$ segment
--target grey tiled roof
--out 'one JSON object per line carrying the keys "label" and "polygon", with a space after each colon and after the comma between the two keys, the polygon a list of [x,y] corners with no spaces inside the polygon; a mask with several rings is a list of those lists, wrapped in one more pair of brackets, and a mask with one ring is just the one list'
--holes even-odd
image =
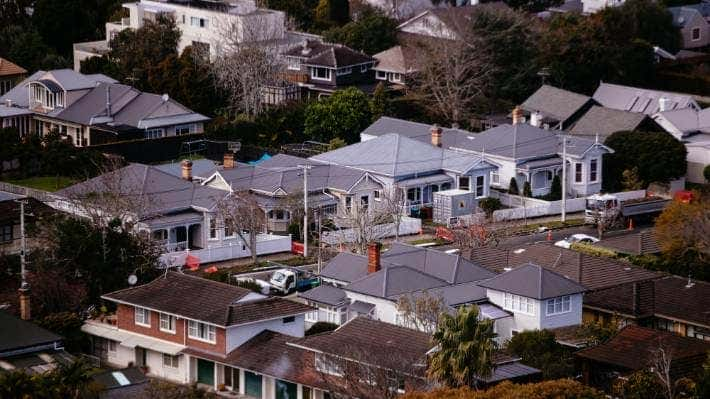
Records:
{"label": "grey tiled roof", "polygon": [[22,320],[0,309],[0,339],[0,357],[5,353],[36,346],[40,346],[62,341],[62,337],[30,322]]}
{"label": "grey tiled roof", "polygon": [[398,45],[378,53],[373,56],[377,61],[377,65],[372,69],[405,74],[418,70],[416,49],[409,46]]}
{"label": "grey tiled roof", "polygon": [[341,252],[331,259],[323,269],[320,275],[323,277],[349,283],[353,282],[367,275],[367,258],[363,255],[355,254],[348,252]]}
{"label": "grey tiled roof", "polygon": [[599,106],[592,106],[574,125],[570,130],[570,134],[589,136],[594,136],[599,135],[601,141],[608,136],[619,131],[629,131],[637,129],[648,117],[643,113],[623,111]]}
{"label": "grey tiled roof", "polygon": [[585,288],[579,284],[557,273],[544,268],[538,265],[528,263],[528,264],[496,276],[488,280],[478,282],[480,286],[499,291],[523,296],[539,300],[584,292]]}
{"label": "grey tiled roof", "polygon": [[696,4],[691,4],[675,7],[670,7],[666,9],[670,12],[673,18],[673,26],[682,27],[696,17],[706,17],[710,16],[710,4],[704,0]]}
{"label": "grey tiled roof", "polygon": [[529,112],[539,111],[544,117],[550,117],[558,121],[566,121],[591,101],[590,97],[547,85],[543,85],[534,93],[521,104],[521,108]]}
{"label": "grey tiled roof", "polygon": [[340,68],[375,61],[372,57],[343,45],[337,44],[324,43],[317,40],[306,40],[301,45],[293,47],[284,53],[288,57],[298,57],[304,59],[302,62],[309,65],[322,66],[334,68]]}
{"label": "grey tiled roof", "polygon": [[304,299],[315,302],[321,303],[332,306],[338,306],[344,304],[347,300],[344,290],[327,284],[323,284],[310,290],[298,294],[298,296]]}
{"label": "grey tiled roof", "polygon": [[651,115],[659,111],[659,99],[663,97],[671,100],[670,109],[673,110],[691,107],[699,107],[691,95],[681,93],[665,92],[653,90],[619,85],[602,82],[593,95],[593,99],[601,105],[605,107],[625,111],[638,112]]}
{"label": "grey tiled roof", "polygon": [[[214,161],[207,159],[198,159],[192,161],[192,172],[193,176],[202,178],[209,177],[211,171],[214,170],[216,165]],[[154,166],[158,169],[171,175],[178,177],[182,177],[182,169],[181,162],[173,162],[171,163],[162,164]]]}
{"label": "grey tiled roof", "polygon": [[347,290],[373,296],[385,298],[397,297],[401,294],[443,286],[447,284],[446,281],[440,279],[406,266],[390,265],[375,273],[370,274],[361,279],[350,284],[346,288]]}

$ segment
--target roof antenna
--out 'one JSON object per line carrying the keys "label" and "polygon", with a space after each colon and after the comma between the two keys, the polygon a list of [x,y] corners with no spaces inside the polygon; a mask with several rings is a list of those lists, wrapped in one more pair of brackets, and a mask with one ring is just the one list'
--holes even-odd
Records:
{"label": "roof antenna", "polygon": [[597,132],[595,136],[595,144],[598,144],[599,142],[599,133]]}

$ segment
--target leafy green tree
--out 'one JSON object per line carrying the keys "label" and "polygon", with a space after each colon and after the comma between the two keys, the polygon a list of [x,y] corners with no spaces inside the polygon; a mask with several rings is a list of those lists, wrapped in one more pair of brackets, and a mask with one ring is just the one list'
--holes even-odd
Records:
{"label": "leafy green tree", "polygon": [[523,11],[535,13],[547,10],[548,8],[558,6],[564,2],[561,0],[506,0],[505,3],[512,8],[523,10]]}
{"label": "leafy green tree", "polygon": [[499,198],[487,197],[479,200],[478,205],[485,213],[488,218],[492,218],[493,212],[502,208],[502,204]]}
{"label": "leafy green tree", "polygon": [[81,326],[83,325],[83,321],[77,313],[71,312],[61,312],[49,314],[37,322],[38,325],[60,335],[64,338],[63,342],[66,350],[73,353],[86,349],[87,341],[87,336],[81,330]]}
{"label": "leafy green tree", "polygon": [[4,25],[0,25],[0,54],[4,57],[21,66],[29,71],[34,71],[40,69],[50,69],[57,66],[62,67],[66,67],[69,62],[65,59],[57,59],[57,54],[44,43],[42,37],[34,26],[29,24],[25,25],[16,24]]}
{"label": "leafy green tree", "polygon": [[357,20],[349,22],[343,26],[331,28],[324,33],[325,41],[343,44],[354,49],[359,50],[371,55],[387,49],[397,44],[396,29],[398,25],[396,21],[388,17],[378,10],[368,6],[360,15]]}
{"label": "leafy green tree", "polygon": [[579,382],[571,379],[554,380],[525,384],[517,384],[507,380],[485,390],[473,390],[467,387],[453,389],[449,388],[439,389],[427,392],[414,392],[403,395],[401,399],[524,399],[549,399],[553,398],[576,399],[604,399],[605,395],[591,387],[586,386]]}
{"label": "leafy green tree", "polygon": [[625,379],[617,379],[612,389],[613,393],[618,396],[628,399],[658,399],[665,398],[665,389],[656,376],[651,372],[647,370],[641,370],[633,373]]}
{"label": "leafy green tree", "polygon": [[709,184],[710,182],[710,164],[709,164],[705,166],[703,170],[703,175],[705,179]]}
{"label": "leafy green tree", "polygon": [[551,201],[556,201],[561,199],[562,192],[561,183],[561,179],[559,175],[555,174],[552,181],[550,190],[549,197]]}
{"label": "leafy green tree", "polygon": [[517,180],[515,177],[512,177],[509,184],[508,193],[513,195],[517,195],[519,194],[519,190]]}
{"label": "leafy green tree", "polygon": [[371,113],[368,99],[364,92],[352,87],[347,89],[335,92],[331,97],[309,104],[306,110],[305,131],[306,136],[314,140],[328,143],[332,138],[339,137],[350,143],[359,141],[359,133],[371,123]]}
{"label": "leafy green tree", "polygon": [[370,106],[372,117],[373,122],[383,116],[388,114],[389,108],[389,98],[386,89],[385,85],[381,82],[379,82],[374,90],[372,98],[370,102]]}
{"label": "leafy green tree", "polygon": [[434,341],[437,345],[438,351],[432,356],[428,372],[432,378],[448,387],[477,387],[478,379],[490,376],[493,370],[493,356],[497,348],[492,320],[480,320],[478,307],[473,305],[460,307],[454,316],[447,313],[442,315],[438,327],[433,336]]}
{"label": "leafy green tree", "polygon": [[349,21],[349,0],[319,0],[314,12],[315,20],[316,24],[319,28],[324,29],[345,24]]}
{"label": "leafy green tree", "polygon": [[506,349],[509,353],[513,354],[522,358],[523,363],[541,370],[545,379],[550,379],[573,376],[574,368],[571,354],[557,342],[554,333],[547,330],[532,330],[528,331],[524,331],[514,336],[508,341]]}
{"label": "leafy green tree", "polygon": [[0,373],[0,397],[7,399],[23,399],[27,398],[40,399],[71,398],[75,399],[97,397],[102,388],[91,380],[91,369],[85,362],[78,360],[67,365],[61,364],[54,370],[41,374],[31,375],[22,370],[14,370]]}
{"label": "leafy green tree", "polygon": [[687,167],[686,158],[687,152],[684,145],[671,135],[665,132],[622,131],[614,133],[605,140],[605,145],[613,149],[615,153],[604,155],[603,181],[605,189],[612,192],[621,190],[622,175],[625,170],[632,170],[636,168],[639,180],[644,187],[653,182],[674,179],[685,175]]}
{"label": "leafy green tree", "polygon": [[34,4],[34,10],[32,16],[33,25],[37,27],[45,43],[60,53],[68,56],[71,52],[73,43],[99,38],[101,33],[95,24],[97,7],[91,7],[84,0],[37,0]]}
{"label": "leafy green tree", "polygon": [[695,390],[695,393],[698,398],[706,398],[710,397],[710,354],[709,352],[706,360],[703,365],[703,368],[697,379]]}
{"label": "leafy green tree", "polygon": [[265,0],[265,8],[284,11],[290,19],[291,17],[295,23],[297,28],[309,31],[314,30],[315,17],[314,13],[319,1],[317,0]]}

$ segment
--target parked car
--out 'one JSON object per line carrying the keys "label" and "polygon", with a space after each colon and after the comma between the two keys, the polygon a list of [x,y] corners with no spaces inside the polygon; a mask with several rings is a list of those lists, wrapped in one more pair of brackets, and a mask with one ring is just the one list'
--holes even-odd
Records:
{"label": "parked car", "polygon": [[586,234],[575,234],[558,241],[553,245],[564,248],[569,249],[573,243],[585,243],[590,244],[595,243],[599,241],[597,238],[590,236]]}

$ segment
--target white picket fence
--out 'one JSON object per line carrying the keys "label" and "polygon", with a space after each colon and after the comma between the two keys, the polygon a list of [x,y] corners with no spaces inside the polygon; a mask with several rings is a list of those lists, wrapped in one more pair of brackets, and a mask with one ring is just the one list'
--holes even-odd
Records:
{"label": "white picket fence", "polygon": [[[251,257],[251,252],[247,247],[239,242],[236,242],[229,245],[211,246],[202,249],[167,253],[161,255],[161,263],[165,265],[179,266],[183,266],[188,253],[198,258],[201,264],[241,258]],[[285,236],[269,234],[261,234],[257,236],[257,255],[265,255],[291,251],[291,236]]]}
{"label": "white picket fence", "polygon": [[[324,231],[321,237],[322,241],[330,245],[334,245],[342,243],[348,243],[357,242],[360,232],[355,229],[341,229],[332,231]],[[387,223],[373,226],[369,228],[365,235],[370,239],[375,240],[395,236],[396,227],[394,223]],[[416,234],[420,232],[422,227],[421,219],[403,216],[399,226],[399,236]]]}
{"label": "white picket fence", "polygon": [[[493,221],[501,221],[514,220],[562,214],[562,201],[548,201],[503,193],[495,191],[491,191],[491,196],[500,199],[502,204],[512,208],[506,209],[498,210],[493,213]],[[585,210],[586,198],[572,198],[566,200],[566,204],[565,208],[567,213],[579,212]],[[630,199],[643,198],[646,194],[645,190],[632,191],[613,193],[618,198],[623,201]]]}

